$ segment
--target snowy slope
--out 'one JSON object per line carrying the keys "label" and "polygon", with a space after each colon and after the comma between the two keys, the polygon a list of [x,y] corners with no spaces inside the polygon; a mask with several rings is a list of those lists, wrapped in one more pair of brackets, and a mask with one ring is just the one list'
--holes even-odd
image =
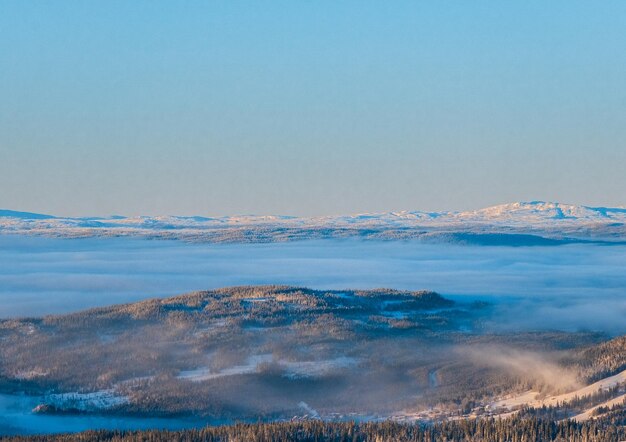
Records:
{"label": "snowy slope", "polygon": [[[521,394],[504,398],[490,404],[490,409],[503,410],[503,414],[517,410],[523,406],[538,408],[545,406],[556,406],[565,402],[569,402],[577,398],[581,398],[592,395],[600,391],[607,391],[619,385],[623,385],[626,381],[626,370],[614,375],[600,380],[591,384],[567,393],[540,399],[537,391],[528,391]],[[601,406],[611,406],[622,403],[625,399],[626,395],[620,393],[620,395],[591,408],[573,418],[580,421],[590,419],[594,410]]]}

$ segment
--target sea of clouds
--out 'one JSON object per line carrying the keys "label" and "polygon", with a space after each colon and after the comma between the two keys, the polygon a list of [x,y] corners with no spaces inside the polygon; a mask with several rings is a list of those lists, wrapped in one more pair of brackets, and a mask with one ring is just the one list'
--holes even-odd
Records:
{"label": "sea of clouds", "polygon": [[391,287],[401,289],[429,289],[460,299],[481,299],[497,303],[501,316],[510,318],[499,322],[501,327],[580,329],[602,330],[611,333],[626,333],[626,271],[626,245],[578,244],[522,247],[438,244],[426,244],[415,241],[326,240],[263,244],[192,244],[178,241],[113,238],[101,239],[63,239],[0,235],[0,317],[32,316],[73,311],[86,308],[225,286],[257,284],[285,284],[324,289]]}

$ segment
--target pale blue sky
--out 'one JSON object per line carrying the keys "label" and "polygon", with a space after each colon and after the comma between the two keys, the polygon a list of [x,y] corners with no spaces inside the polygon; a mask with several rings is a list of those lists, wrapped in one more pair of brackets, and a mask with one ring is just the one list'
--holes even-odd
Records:
{"label": "pale blue sky", "polygon": [[313,1],[0,1],[0,207],[65,215],[270,213],[316,215],[371,211],[467,209],[516,200],[548,200],[595,205],[626,205],[626,1]]}

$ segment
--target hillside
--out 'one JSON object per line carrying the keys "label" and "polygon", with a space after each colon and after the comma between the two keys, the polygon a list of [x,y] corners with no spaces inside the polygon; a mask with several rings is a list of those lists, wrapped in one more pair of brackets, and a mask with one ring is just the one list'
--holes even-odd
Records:
{"label": "hillside", "polygon": [[[531,391],[535,395],[517,406],[532,405],[536,395],[571,394],[620,365],[609,356],[615,344],[601,342],[601,336],[592,333],[540,332],[494,333],[484,328],[485,320],[494,321],[489,304],[453,302],[429,291],[365,290],[318,290],[281,286],[249,286],[198,292],[176,297],[94,309],[67,315],[0,320],[0,394],[26,393],[36,401],[35,414],[82,413],[164,416],[197,416],[207,421],[272,420],[311,417],[329,420],[374,420],[391,418],[398,421],[438,421],[465,416],[486,416],[519,410],[490,405],[499,398]],[[564,417],[580,414],[621,394],[622,382],[611,383],[611,392],[567,405],[552,403]]]}

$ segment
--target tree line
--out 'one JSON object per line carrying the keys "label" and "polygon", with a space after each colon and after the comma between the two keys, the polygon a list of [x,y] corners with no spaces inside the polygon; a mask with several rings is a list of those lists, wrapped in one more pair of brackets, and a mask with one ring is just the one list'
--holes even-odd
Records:
{"label": "tree line", "polygon": [[149,430],[145,431],[89,431],[81,433],[49,436],[26,436],[0,437],[1,442],[166,442],[323,442],[382,442],[386,441],[409,442],[529,442],[533,441],[576,442],[617,442],[626,438],[626,412],[618,411],[605,418],[580,423],[572,421],[555,421],[532,417],[511,417],[504,419],[484,419],[449,421],[431,425],[417,424],[403,424],[389,421],[364,423],[311,421],[243,424],[176,431]]}

